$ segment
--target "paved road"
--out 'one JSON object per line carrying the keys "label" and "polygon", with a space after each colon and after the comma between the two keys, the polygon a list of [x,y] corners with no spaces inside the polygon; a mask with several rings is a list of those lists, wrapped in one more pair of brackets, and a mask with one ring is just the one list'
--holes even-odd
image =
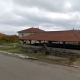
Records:
{"label": "paved road", "polygon": [[2,54],[0,54],[0,80],[80,80],[80,69],[68,67],[59,65],[51,64],[46,63],[37,61],[25,60],[14,57],[7,56]]}

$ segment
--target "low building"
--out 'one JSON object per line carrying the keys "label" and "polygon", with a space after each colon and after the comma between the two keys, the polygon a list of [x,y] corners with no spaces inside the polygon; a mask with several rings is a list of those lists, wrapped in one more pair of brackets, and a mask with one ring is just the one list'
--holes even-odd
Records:
{"label": "low building", "polygon": [[44,41],[58,42],[66,42],[64,43],[69,42],[80,42],[80,32],[76,30],[68,30],[64,31],[56,31],[44,32],[30,35],[23,37],[20,38],[20,40],[31,40]]}
{"label": "low building", "polygon": [[64,31],[55,31],[45,32],[34,34],[24,37],[20,38],[21,42],[23,40],[29,41],[31,45],[31,41],[33,43],[32,41],[35,40],[37,42],[38,41],[40,43],[44,41],[45,42],[49,43],[49,44],[53,43],[66,44],[75,44],[73,43],[79,44],[80,42],[80,32],[76,30],[68,30]]}
{"label": "low building", "polygon": [[[28,44],[30,44],[30,46],[26,45],[25,48],[26,49],[30,49],[31,48],[34,52],[35,50],[36,49],[39,51],[42,50],[42,52],[44,48],[45,53],[47,50],[49,53],[50,54],[64,56],[64,55],[68,56],[69,55],[70,56],[71,55],[75,56],[73,55],[80,56],[79,51],[75,51],[71,49],[80,50],[80,32],[77,30],[66,30],[64,31],[49,31],[45,32],[44,30],[44,32],[32,34],[24,37],[19,38],[21,42],[22,41],[28,41]],[[34,47],[36,46],[36,48]],[[40,45],[41,47],[39,47]],[[40,48],[42,47],[42,49]],[[32,44],[34,45],[31,45]],[[56,48],[58,49],[55,49]],[[69,49],[71,50],[68,50]]]}

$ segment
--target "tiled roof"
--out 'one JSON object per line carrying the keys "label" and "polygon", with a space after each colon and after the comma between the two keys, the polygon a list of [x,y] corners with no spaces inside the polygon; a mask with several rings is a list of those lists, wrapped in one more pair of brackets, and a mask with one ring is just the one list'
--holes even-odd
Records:
{"label": "tiled roof", "polygon": [[32,28],[34,27],[27,29],[19,31],[17,32],[20,33],[29,33],[27,32],[31,33],[30,32],[34,33],[45,32],[45,31],[38,28]]}
{"label": "tiled roof", "polygon": [[68,31],[59,31],[47,32],[34,34],[21,38],[19,39],[24,40],[39,40],[52,41],[75,41],[80,42],[80,32],[75,30],[70,30]]}

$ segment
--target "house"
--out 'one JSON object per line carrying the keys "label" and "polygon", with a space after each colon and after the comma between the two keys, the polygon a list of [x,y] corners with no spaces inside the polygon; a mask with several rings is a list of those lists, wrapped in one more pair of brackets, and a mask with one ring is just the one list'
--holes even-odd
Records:
{"label": "house", "polygon": [[[25,45],[25,47],[23,44],[23,48],[25,49],[29,49],[33,50],[34,53],[35,49],[39,51],[40,50],[42,50],[41,54],[44,50],[46,53],[46,51],[50,52],[48,53],[54,55],[58,56],[56,55],[63,56],[69,56],[73,55],[73,56],[75,55],[78,56],[76,55],[80,56],[80,55],[79,51],[76,51],[76,52],[73,50],[71,49],[80,50],[80,31],[76,30],[66,30],[62,31],[45,31],[38,33],[32,34],[24,37],[20,37],[19,39],[20,41],[24,41],[28,42],[29,45]],[[56,48],[58,49],[55,49]],[[71,50],[68,50],[69,49]]]}
{"label": "house", "polygon": [[32,34],[45,32],[45,31],[38,28],[35,28],[31,27],[33,28],[26,29],[19,31],[18,30],[18,34],[19,38],[27,36]]}
{"label": "house", "polygon": [[31,40],[44,41],[58,42],[80,42],[80,32],[76,30],[68,30],[64,31],[56,31],[44,32],[30,35],[20,38],[20,40]]}
{"label": "house", "polygon": [[50,44],[54,43],[63,44],[75,44],[73,43],[79,44],[80,42],[80,32],[77,30],[67,30],[63,31],[52,31],[39,33],[35,34],[37,33],[30,35],[20,38],[21,42],[22,40],[29,41],[31,45],[31,42],[33,44],[32,40],[33,41],[34,39],[34,44],[37,42],[41,43],[44,42],[45,43],[46,42]]}

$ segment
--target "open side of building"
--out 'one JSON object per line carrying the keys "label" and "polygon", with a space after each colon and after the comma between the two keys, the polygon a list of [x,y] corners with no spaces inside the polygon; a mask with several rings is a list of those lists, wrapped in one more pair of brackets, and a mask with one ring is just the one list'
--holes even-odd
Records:
{"label": "open side of building", "polygon": [[[34,49],[39,50],[43,50],[44,47],[46,51],[46,53],[48,53],[53,54],[55,51],[56,55],[60,55],[60,56],[65,53],[65,55],[68,54],[69,56],[70,53],[71,52],[72,53],[76,52],[72,50],[80,50],[80,32],[77,30],[66,30],[64,31],[48,31],[50,32],[46,31],[48,32],[45,31],[37,33],[22,37],[19,38],[19,40],[23,42],[23,45],[25,41],[25,45],[27,46],[25,46],[27,50],[28,48],[31,49],[29,48],[33,49],[34,52],[36,50]],[[69,52],[68,52],[69,50],[64,50],[67,49],[71,49],[71,51]],[[57,48],[56,51],[53,49]],[[78,52],[79,54],[79,51]],[[61,52],[63,53],[60,53]]]}
{"label": "open side of building", "polygon": [[54,42],[55,44],[56,42],[60,44],[60,43],[63,44],[69,44],[69,43],[73,44],[71,43],[75,44],[73,43],[79,44],[80,42],[80,32],[76,30],[71,30],[67,31],[57,31],[47,32],[43,32],[35,34],[29,35],[30,36],[21,37],[20,40],[25,41],[23,40],[30,41],[30,45],[31,43],[32,42],[32,44],[33,44],[32,40],[33,42],[33,39],[35,44],[36,42],[43,43],[41,42],[46,42],[50,44]]}

